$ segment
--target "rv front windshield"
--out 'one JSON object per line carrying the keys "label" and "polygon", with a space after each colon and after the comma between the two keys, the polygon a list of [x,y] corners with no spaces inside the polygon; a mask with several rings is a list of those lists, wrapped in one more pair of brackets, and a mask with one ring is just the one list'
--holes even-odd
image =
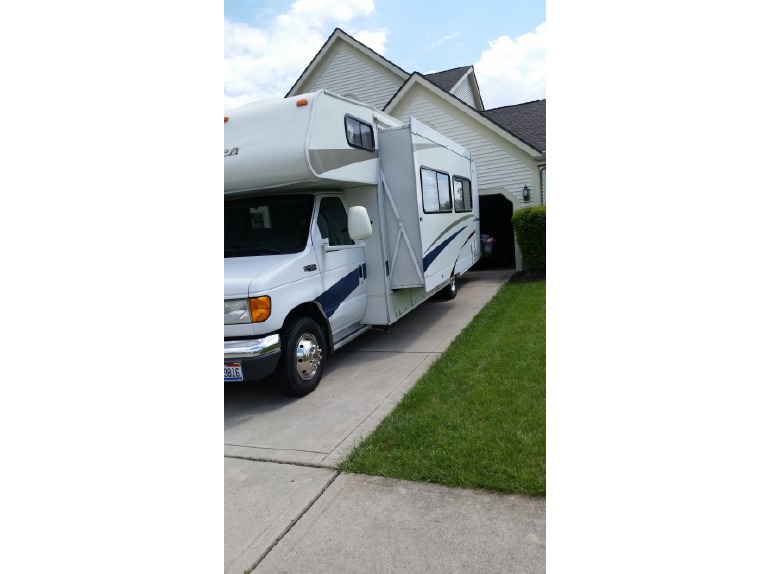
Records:
{"label": "rv front windshield", "polygon": [[302,252],[306,245],[311,221],[314,200],[312,195],[267,195],[224,201],[224,257],[239,257]]}

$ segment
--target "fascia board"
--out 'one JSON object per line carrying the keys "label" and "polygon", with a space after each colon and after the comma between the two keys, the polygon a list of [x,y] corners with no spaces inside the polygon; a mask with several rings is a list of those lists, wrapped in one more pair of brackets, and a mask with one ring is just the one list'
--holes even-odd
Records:
{"label": "fascia board", "polygon": [[484,104],[482,99],[476,76],[475,75],[475,70],[471,69],[469,75],[472,79],[471,86],[475,99],[477,103],[477,110],[481,111],[485,110]]}

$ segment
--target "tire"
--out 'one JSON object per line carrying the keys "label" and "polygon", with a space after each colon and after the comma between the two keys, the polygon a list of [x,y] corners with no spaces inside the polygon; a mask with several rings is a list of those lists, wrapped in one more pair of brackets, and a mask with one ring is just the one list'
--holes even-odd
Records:
{"label": "tire", "polygon": [[288,395],[302,397],[315,390],[321,379],[326,358],[326,341],[322,330],[316,321],[308,317],[295,317],[288,322],[281,333],[282,340],[281,356],[279,360],[278,371],[280,386],[281,390]]}
{"label": "tire", "polygon": [[445,287],[439,292],[442,299],[447,300],[453,300],[457,294],[456,277],[452,274],[449,284]]}

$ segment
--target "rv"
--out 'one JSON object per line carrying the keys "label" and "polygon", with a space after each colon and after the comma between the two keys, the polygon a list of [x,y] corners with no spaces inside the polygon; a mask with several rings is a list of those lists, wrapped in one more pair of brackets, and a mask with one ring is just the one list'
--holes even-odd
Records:
{"label": "rv", "polygon": [[326,359],[335,351],[374,326],[389,326],[434,294],[451,300],[456,294],[456,280],[479,259],[479,213],[476,169],[471,152],[412,117],[407,124],[364,104],[325,90],[289,98],[251,103],[228,112],[224,119],[224,382],[257,380],[277,372],[282,390],[298,397],[313,392],[321,379]]}

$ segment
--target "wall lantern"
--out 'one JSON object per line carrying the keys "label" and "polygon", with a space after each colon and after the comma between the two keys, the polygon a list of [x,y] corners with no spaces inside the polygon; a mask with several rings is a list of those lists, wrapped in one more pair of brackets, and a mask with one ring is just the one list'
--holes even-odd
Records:
{"label": "wall lantern", "polygon": [[530,190],[527,185],[525,185],[522,192],[523,194],[523,200],[525,201],[529,201],[530,199]]}

